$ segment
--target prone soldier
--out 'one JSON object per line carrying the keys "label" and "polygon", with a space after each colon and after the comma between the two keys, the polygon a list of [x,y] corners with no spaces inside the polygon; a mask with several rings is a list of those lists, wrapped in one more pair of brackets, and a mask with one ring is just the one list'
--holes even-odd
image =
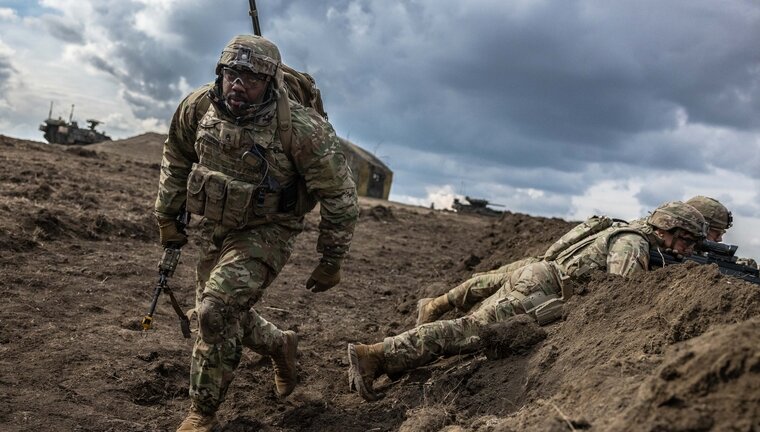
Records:
{"label": "prone soldier", "polygon": [[[526,265],[541,261],[545,257],[529,257],[524,259],[507,264],[495,270],[474,275],[469,279],[445,293],[435,298],[423,298],[418,301],[417,308],[418,312],[416,326],[437,320],[445,313],[453,309],[464,312],[468,311],[479,302],[489,297],[509,281],[512,272]],[[723,235],[732,225],[733,220],[731,212],[716,199],[700,195],[691,198],[686,203],[697,209],[704,217],[708,225],[707,239],[716,242],[722,241]],[[757,267],[753,259],[739,258],[737,262]]]}
{"label": "prone soldier", "polygon": [[625,277],[648,270],[650,248],[671,249],[683,255],[690,255],[697,243],[705,237],[707,228],[704,217],[694,207],[679,201],[662,204],[647,218],[634,221],[629,224],[620,222],[604,223],[609,218],[598,218],[598,223],[593,222],[593,218],[568,233],[550,248],[552,260],[531,263],[512,272],[507,282],[495,293],[486,299],[477,310],[461,318],[424,324],[374,344],[348,344],[349,383],[366,401],[374,401],[383,396],[373,390],[373,381],[382,374],[398,374],[429,363],[442,356],[471,352],[482,348],[481,339],[489,324],[506,320],[518,314],[530,314],[542,325],[560,317],[562,304],[572,294],[566,281],[578,279],[592,271],[605,271]]}

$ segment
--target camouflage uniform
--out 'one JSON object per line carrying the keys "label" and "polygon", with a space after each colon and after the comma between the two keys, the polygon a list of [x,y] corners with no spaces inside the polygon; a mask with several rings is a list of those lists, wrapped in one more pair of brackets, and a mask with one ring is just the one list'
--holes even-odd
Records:
{"label": "camouflage uniform", "polygon": [[[287,154],[280,139],[276,97],[271,97],[249,115],[235,118],[226,108],[220,94],[218,81],[195,90],[183,100],[174,114],[163,153],[159,189],[154,211],[158,217],[170,218],[178,213],[184,202],[191,213],[203,215],[200,258],[197,268],[196,305],[199,312],[200,335],[196,341],[192,355],[190,395],[195,408],[203,413],[214,413],[222,401],[241,358],[243,345],[263,355],[271,354],[282,341],[282,331],[258,315],[252,307],[281,270],[291,254],[296,236],[304,227],[303,214],[285,205],[286,194],[302,178],[308,191],[319,200],[321,218],[317,248],[324,260],[339,263],[348,251],[358,213],[356,189],[336,135],[331,125],[314,111],[291,101],[290,106],[293,141],[291,154]],[[215,315],[207,321],[200,317],[208,304],[213,304]],[[241,40],[246,43],[253,35],[234,38],[228,48]],[[219,63],[230,60],[230,51],[226,48]],[[246,161],[241,158],[246,151],[256,154]]]}
{"label": "camouflage uniform", "polygon": [[449,303],[457,309],[461,311],[469,311],[473,306],[494,294],[500,288],[509,281],[512,273],[516,270],[527,265],[540,261],[540,258],[535,257],[531,257],[510,263],[491,271],[476,274],[464,282],[448,291],[446,295]]}
{"label": "camouflage uniform", "polygon": [[555,260],[530,263],[512,272],[504,285],[495,293],[486,299],[476,311],[462,318],[425,324],[393,337],[386,338],[383,342],[385,372],[396,373],[414,368],[428,363],[441,355],[454,355],[473,351],[481,348],[480,337],[487,324],[505,320],[517,314],[529,312],[537,305],[531,302],[535,299],[557,298],[562,295],[563,281],[569,278],[576,278],[593,270],[606,270],[610,273],[626,276],[647,270],[650,246],[657,243],[652,227],[643,220],[637,220],[629,225],[618,223],[571,246],[558,255]]}

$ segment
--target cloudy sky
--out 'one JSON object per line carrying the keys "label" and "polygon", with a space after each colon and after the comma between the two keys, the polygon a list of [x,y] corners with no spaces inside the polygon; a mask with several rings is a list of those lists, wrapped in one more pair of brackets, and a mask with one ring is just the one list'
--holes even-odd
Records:
{"label": "cloudy sky", "polygon": [[[439,207],[449,205],[454,195],[482,196],[517,212],[577,219],[599,212],[628,219],[641,216],[662,202],[702,194],[718,198],[733,210],[736,222],[726,241],[738,244],[743,255],[760,256],[760,51],[760,3],[755,0],[458,0],[259,0],[262,31],[279,45],[287,64],[313,74],[322,90],[326,108],[337,132],[377,155],[394,170],[393,200]],[[75,119],[98,118],[111,136],[122,139],[147,131],[164,132],[175,106],[189,90],[213,79],[214,66],[223,45],[234,35],[251,31],[245,0],[0,0],[0,133],[16,137],[43,140],[37,128],[54,100],[54,116],[68,117],[70,104],[76,104]]]}

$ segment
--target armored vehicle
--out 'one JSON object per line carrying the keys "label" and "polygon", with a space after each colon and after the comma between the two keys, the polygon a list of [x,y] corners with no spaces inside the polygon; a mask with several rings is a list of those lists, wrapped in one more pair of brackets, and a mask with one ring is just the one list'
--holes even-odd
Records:
{"label": "armored vehicle", "polygon": [[479,214],[489,216],[500,216],[503,212],[498,210],[492,209],[488,207],[489,205],[493,206],[504,207],[500,204],[494,204],[485,199],[473,198],[466,196],[465,199],[469,204],[464,204],[457,198],[454,199],[452,206],[456,212],[462,213]]}
{"label": "armored vehicle", "polygon": [[352,171],[354,180],[357,187],[357,193],[361,196],[366,196],[388,200],[392,180],[393,172],[378,158],[357,145],[343,138],[338,138],[343,146],[347,162]]}
{"label": "armored vehicle", "polygon": [[102,122],[92,119],[85,120],[89,124],[89,128],[80,128],[77,122],[73,120],[74,105],[72,104],[71,111],[68,122],[60,118],[56,119],[52,119],[53,102],[51,102],[48,118],[39,127],[40,131],[44,132],[44,137],[49,143],[55,144],[83,145],[112,140],[111,138],[103,133],[95,130],[96,126]]}

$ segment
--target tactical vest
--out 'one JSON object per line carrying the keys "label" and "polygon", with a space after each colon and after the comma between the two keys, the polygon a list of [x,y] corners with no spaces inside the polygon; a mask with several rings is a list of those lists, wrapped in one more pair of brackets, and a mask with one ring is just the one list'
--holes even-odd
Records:
{"label": "tactical vest", "polygon": [[230,228],[239,228],[298,217],[293,208],[297,192],[296,186],[298,175],[295,166],[284,151],[278,136],[276,117],[265,126],[252,123],[238,125],[218,116],[214,105],[212,103],[199,122],[194,147],[200,161],[194,165],[188,178],[187,191],[187,210]]}
{"label": "tactical vest", "polygon": [[607,258],[609,253],[610,241],[613,237],[623,233],[631,233],[640,235],[651,244],[653,232],[652,228],[643,220],[636,220],[629,224],[622,222],[613,222],[610,227],[585,237],[573,244],[567,246],[555,257],[553,261],[561,272],[563,278],[583,275],[590,271],[598,269],[605,269],[607,265]]}

